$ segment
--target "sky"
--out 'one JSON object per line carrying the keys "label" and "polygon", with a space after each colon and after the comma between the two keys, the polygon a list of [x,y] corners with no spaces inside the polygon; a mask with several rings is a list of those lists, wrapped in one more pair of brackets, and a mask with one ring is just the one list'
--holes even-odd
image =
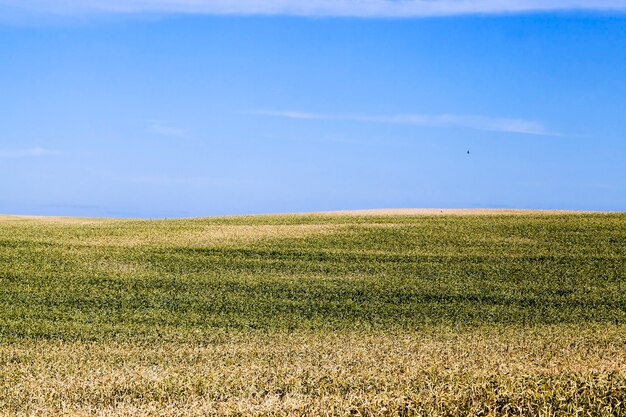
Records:
{"label": "sky", "polygon": [[12,214],[155,218],[403,207],[448,208],[512,208],[626,211],[626,0],[600,1],[572,0],[409,0],[401,1],[379,0],[109,0],[0,0],[0,213]]}

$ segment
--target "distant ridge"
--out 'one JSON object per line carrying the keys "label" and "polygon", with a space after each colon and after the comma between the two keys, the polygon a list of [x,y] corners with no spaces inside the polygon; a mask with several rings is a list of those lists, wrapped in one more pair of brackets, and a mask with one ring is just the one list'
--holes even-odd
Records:
{"label": "distant ridge", "polygon": [[257,216],[323,216],[327,215],[334,216],[350,215],[359,216],[392,216],[396,215],[449,216],[519,215],[561,215],[592,214],[611,214],[624,213],[619,211],[549,210],[517,209],[495,209],[481,208],[477,209],[457,208],[387,208],[383,209],[369,209],[326,211],[311,212],[265,213],[187,217],[129,218],[99,217],[27,215],[14,215],[0,214],[0,221],[38,221],[58,223],[79,223],[88,224],[106,221],[137,220],[176,220],[226,217]]}
{"label": "distant ridge", "polygon": [[389,208],[385,209],[372,209],[350,210],[304,213],[301,214],[360,215],[453,215],[514,215],[537,214],[553,215],[570,214],[576,214],[611,213],[604,211],[588,211],[566,210],[543,210],[521,209],[487,209],[483,208],[477,209],[423,208]]}

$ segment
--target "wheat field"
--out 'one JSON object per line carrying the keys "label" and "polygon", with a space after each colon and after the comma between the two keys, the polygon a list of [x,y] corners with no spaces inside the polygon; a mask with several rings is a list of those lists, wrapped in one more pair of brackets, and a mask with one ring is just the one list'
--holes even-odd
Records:
{"label": "wheat field", "polygon": [[626,213],[484,212],[376,212],[228,217],[178,220],[132,220],[2,216],[0,220],[0,416],[257,416],[523,416],[626,416]]}

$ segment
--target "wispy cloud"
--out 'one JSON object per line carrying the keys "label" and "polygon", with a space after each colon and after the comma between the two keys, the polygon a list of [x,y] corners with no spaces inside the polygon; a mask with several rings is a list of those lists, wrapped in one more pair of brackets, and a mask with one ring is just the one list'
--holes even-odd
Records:
{"label": "wispy cloud", "polygon": [[375,115],[330,115],[290,111],[261,111],[254,113],[259,115],[306,120],[328,120],[399,124],[439,127],[457,127],[488,131],[548,136],[558,136],[558,133],[550,131],[541,123],[534,121],[512,118],[504,118],[470,115],[442,114],[438,115],[418,114],[390,115],[383,116]]}
{"label": "wispy cloud", "polygon": [[203,177],[186,177],[162,175],[147,175],[143,176],[135,176],[117,177],[116,180],[127,183],[143,185],[160,186],[182,186],[205,187],[213,187],[217,188],[224,187],[228,187],[237,183],[234,181],[217,178]]}
{"label": "wispy cloud", "polygon": [[42,148],[34,147],[35,148],[15,149],[0,149],[0,158],[29,158],[59,155],[63,154],[60,151]]}
{"label": "wispy cloud", "polygon": [[151,121],[149,128],[150,132],[159,135],[163,136],[178,137],[185,136],[186,130],[179,128],[170,126],[160,121],[156,121]]}
{"label": "wispy cloud", "polygon": [[143,13],[187,13],[210,14],[271,15],[386,17],[416,17],[476,14],[518,13],[548,11],[573,10],[626,11],[626,1],[622,0],[432,0],[250,0],[79,0],[69,1],[47,0],[0,0],[0,8],[38,13],[70,14],[94,14],[99,13],[120,14]]}

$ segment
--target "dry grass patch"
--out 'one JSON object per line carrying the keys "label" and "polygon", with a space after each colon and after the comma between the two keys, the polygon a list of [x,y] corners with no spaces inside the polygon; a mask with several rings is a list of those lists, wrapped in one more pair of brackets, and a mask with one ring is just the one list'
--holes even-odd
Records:
{"label": "dry grass patch", "polygon": [[141,246],[180,247],[186,247],[227,246],[252,243],[268,239],[294,239],[317,235],[332,234],[348,226],[333,224],[304,224],[288,225],[274,224],[244,225],[236,224],[224,225],[216,224],[204,225],[200,224],[193,227],[187,227],[177,230],[142,229],[115,235],[100,234],[71,241],[72,244],[98,247],[99,246],[126,247],[132,248]]}
{"label": "dry grass patch", "polygon": [[98,218],[67,217],[57,216],[36,216],[14,215],[0,215],[0,222],[18,222],[36,224],[61,225],[93,225],[110,223],[120,221],[116,219]]}
{"label": "dry grass patch", "polygon": [[393,333],[363,332],[232,333],[218,331],[208,338],[183,341],[157,341],[153,343],[36,341],[0,345],[0,415],[109,415],[113,416],[248,415],[298,416],[303,415],[417,415],[440,416],[465,415],[576,415],[578,411],[588,415],[625,415],[623,403],[626,398],[626,353],[624,332],[616,327],[572,328],[554,326],[528,329],[441,329]]}
{"label": "dry grass patch", "polygon": [[461,216],[482,216],[489,215],[493,216],[504,215],[556,215],[601,213],[599,212],[564,210],[537,210],[515,209],[468,209],[426,208],[389,208],[387,209],[375,209],[353,210],[323,212],[311,213],[310,214],[322,215],[377,216],[419,215],[424,216],[437,216],[442,215],[446,216],[450,215]]}

